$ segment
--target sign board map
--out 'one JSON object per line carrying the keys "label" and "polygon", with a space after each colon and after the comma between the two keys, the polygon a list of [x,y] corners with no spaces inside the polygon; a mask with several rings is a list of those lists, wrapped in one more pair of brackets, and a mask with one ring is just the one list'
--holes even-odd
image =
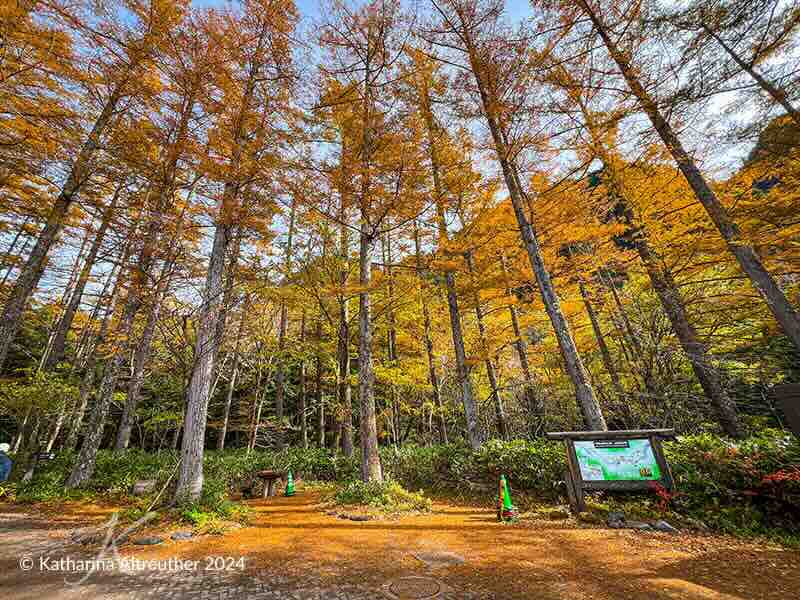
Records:
{"label": "sign board map", "polygon": [[582,480],[587,481],[645,481],[652,480],[656,481],[661,479],[661,470],[656,459],[649,439],[629,439],[621,440],[575,441],[574,445]]}

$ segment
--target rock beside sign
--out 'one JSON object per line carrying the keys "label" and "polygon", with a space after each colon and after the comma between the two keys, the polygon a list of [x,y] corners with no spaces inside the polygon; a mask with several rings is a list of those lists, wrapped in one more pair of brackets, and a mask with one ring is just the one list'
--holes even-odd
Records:
{"label": "rock beside sign", "polygon": [[657,531],[665,532],[670,533],[681,533],[678,529],[674,527],[667,522],[663,520],[659,520],[652,524],[652,528]]}
{"label": "rock beside sign", "polygon": [[624,513],[620,512],[610,512],[606,520],[607,527],[614,529],[631,529],[643,531],[654,531],[672,533],[680,533],[680,530],[674,527],[664,520],[659,520],[655,522],[651,523],[640,521],[627,520]]}

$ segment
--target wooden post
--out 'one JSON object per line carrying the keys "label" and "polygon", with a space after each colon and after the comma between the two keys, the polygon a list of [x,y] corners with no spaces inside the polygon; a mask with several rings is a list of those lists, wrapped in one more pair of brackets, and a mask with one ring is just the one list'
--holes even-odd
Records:
{"label": "wooden post", "polygon": [[674,480],[669,465],[663,452],[662,444],[662,440],[659,436],[653,435],[649,437],[654,455],[661,471],[661,482],[664,487],[671,492],[674,491],[675,487]]}
{"label": "wooden post", "polygon": [[563,475],[567,491],[570,508],[573,512],[577,514],[578,510],[578,502],[575,490],[574,481],[570,470],[566,470]]}
{"label": "wooden post", "polygon": [[580,469],[577,461],[574,441],[566,438],[565,442],[568,461],[568,465],[572,481],[575,503],[573,511],[578,514],[587,510],[582,479]]}

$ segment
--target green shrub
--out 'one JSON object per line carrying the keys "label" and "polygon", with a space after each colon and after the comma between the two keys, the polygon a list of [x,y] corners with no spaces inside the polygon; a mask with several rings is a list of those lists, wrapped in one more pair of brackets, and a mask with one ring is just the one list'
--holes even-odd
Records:
{"label": "green shrub", "polygon": [[399,449],[389,448],[382,451],[382,462],[385,471],[408,487],[436,490],[465,491],[475,484],[485,486],[489,484],[495,485],[501,472],[506,474],[514,488],[533,492],[545,497],[555,498],[563,488],[563,473],[566,468],[565,454],[561,445],[545,440],[528,441],[520,440],[505,442],[498,440],[489,440],[477,453],[462,445],[446,445],[427,447],[410,446]]}
{"label": "green shrub", "polygon": [[429,512],[432,508],[432,501],[424,496],[422,492],[410,492],[395,481],[389,480],[382,482],[371,482],[365,483],[361,481],[355,480],[349,482],[338,490],[334,498],[335,503],[341,505],[359,505],[368,506],[391,512],[401,512],[416,511]]}

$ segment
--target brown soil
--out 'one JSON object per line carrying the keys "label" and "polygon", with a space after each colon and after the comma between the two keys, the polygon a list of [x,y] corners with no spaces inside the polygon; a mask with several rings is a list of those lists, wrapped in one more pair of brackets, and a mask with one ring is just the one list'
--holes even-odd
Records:
{"label": "brown soil", "polygon": [[437,503],[431,514],[365,522],[346,521],[324,512],[315,493],[301,491],[293,498],[278,497],[248,502],[254,512],[251,524],[219,536],[202,536],[191,540],[133,549],[127,545],[125,552],[143,558],[179,558],[203,560],[207,556],[245,557],[247,571],[276,572],[300,583],[310,573],[321,580],[342,585],[372,585],[378,590],[388,581],[408,576],[431,576],[454,589],[489,592],[499,599],[721,599],[786,599],[800,597],[800,552],[723,537],[614,530],[577,524],[573,521],[527,520],[511,525],[497,523],[493,509]]}

